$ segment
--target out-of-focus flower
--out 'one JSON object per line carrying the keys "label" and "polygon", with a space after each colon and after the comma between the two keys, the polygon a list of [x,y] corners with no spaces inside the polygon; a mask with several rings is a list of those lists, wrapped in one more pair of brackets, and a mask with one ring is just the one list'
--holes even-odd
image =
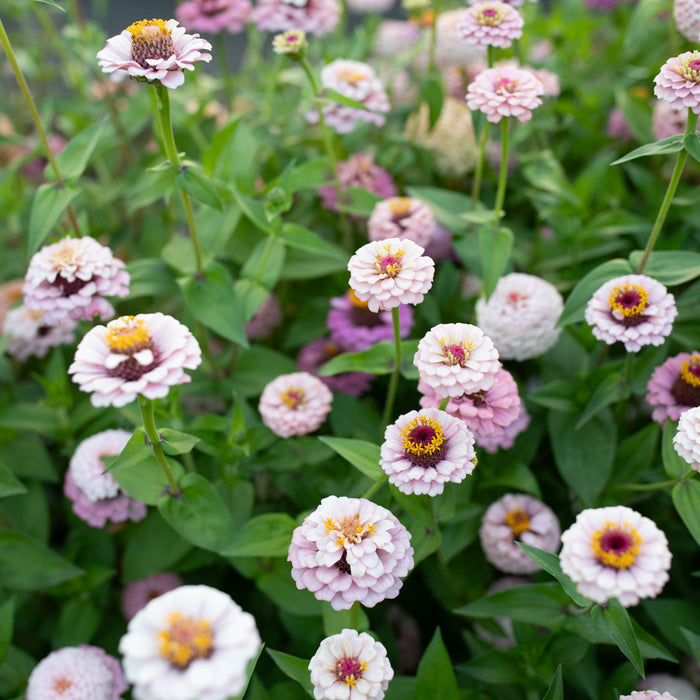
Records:
{"label": "out-of-focus flower", "polygon": [[[696,114],[700,114],[700,51],[694,50],[683,53],[676,57],[670,58],[661,68],[659,73],[654,79],[655,84],[654,93],[658,98],[669,102],[674,109],[687,111],[688,107]],[[693,41],[698,41],[696,36]]]}
{"label": "out-of-focus flower", "polygon": [[126,634],[120,639],[119,650],[123,657],[123,667],[127,680],[132,684],[134,697],[149,700],[223,700],[241,693],[247,682],[247,665],[255,656],[261,642],[253,616],[243,610],[225,593],[205,585],[183,586],[163,594],[152,600],[130,620]]}
{"label": "out-of-focus flower", "polygon": [[103,72],[110,74],[118,79],[128,76],[145,82],[159,81],[163,86],[173,89],[184,84],[184,70],[194,71],[194,63],[200,61],[209,62],[212,54],[202,53],[211,50],[211,44],[196,34],[190,36],[177,20],[145,19],[132,24],[119,34],[107,40],[107,46],[97,53],[98,62]]}
{"label": "out-of-focus flower", "polygon": [[7,312],[21,300],[23,295],[22,291],[24,280],[20,279],[16,279],[0,284],[0,328],[3,326]]}
{"label": "out-of-focus flower", "polygon": [[124,616],[128,621],[132,618],[152,600],[161,595],[182,585],[182,580],[177,574],[169,572],[159,572],[146,578],[134,581],[126,585],[121,596],[121,609]]}
{"label": "out-of-focus flower", "polygon": [[624,3],[630,2],[633,0],[584,0],[585,5],[592,9],[600,10],[605,11],[612,11],[616,7]]}
{"label": "out-of-focus flower", "polygon": [[521,542],[549,552],[556,552],[559,545],[560,529],[558,519],[552,510],[540,500],[525,494],[507,494],[490,505],[484,514],[479,531],[481,546],[488,561],[494,566],[505,573],[516,574],[532,573],[539,570],[540,566],[525,553],[516,543]]}
{"label": "out-of-focus flower", "polygon": [[666,692],[679,700],[700,700],[700,692],[688,681],[682,678],[663,673],[647,674],[647,676],[636,684],[636,689],[641,691],[648,690],[652,690],[660,693]]}
{"label": "out-of-focus flower", "polygon": [[693,470],[700,472],[700,406],[684,411],[680,416],[676,433],[673,439],[674,450],[686,461]]}
{"label": "out-of-focus flower", "polygon": [[674,108],[670,103],[664,100],[657,100],[654,104],[652,112],[652,131],[656,139],[659,140],[673,136],[677,134],[681,134],[685,132],[687,121],[687,110]]}
{"label": "out-of-focus flower", "polygon": [[634,691],[629,695],[621,695],[619,700],[678,700],[676,697],[667,692],[660,693],[654,690],[646,690],[642,691]]}
{"label": "out-of-focus flower", "polygon": [[23,306],[19,306],[8,311],[2,325],[2,333],[10,337],[6,352],[22,363],[31,356],[44,357],[52,347],[73,342],[78,322],[68,317],[63,318],[55,325],[48,326],[44,321],[44,313],[40,311],[30,311]]}
{"label": "out-of-focus flower", "polygon": [[440,397],[459,397],[465,394],[474,394],[480,391],[485,391],[492,387],[499,367],[498,352],[493,343],[477,326],[461,323],[435,325],[419,342],[414,362],[419,371],[420,379]]}
{"label": "out-of-focus flower", "polygon": [[691,354],[682,353],[669,358],[661,365],[655,369],[647,385],[646,402],[654,407],[652,418],[663,426],[667,417],[672,421],[677,421],[683,412],[689,409],[700,405],[700,353],[695,352]]}
{"label": "out-of-focus flower", "polygon": [[433,259],[423,255],[424,249],[412,241],[392,238],[371,242],[358,249],[347,264],[350,275],[349,284],[360,301],[367,302],[370,311],[389,310],[402,304],[418,304],[422,302],[425,294],[431,289],[435,269]]}
{"label": "out-of-focus flower", "polygon": [[172,317],[159,313],[121,317],[109,322],[106,327],[101,325],[93,327],[84,337],[77,347],[74,360],[68,371],[81,390],[91,394],[91,401],[94,406],[124,406],[132,402],[140,395],[150,399],[164,398],[172,386],[190,382],[191,378],[183,370],[197,368],[201,361],[201,348],[188,328]]}
{"label": "out-of-focus flower", "polygon": [[280,437],[286,438],[296,435],[303,435],[313,432],[324,422],[330,410],[333,397],[327,386],[318,378],[307,372],[298,372],[279,376],[265,386],[260,399],[258,408],[264,424]]}
{"label": "out-of-focus flower", "polygon": [[75,647],[63,647],[49,654],[35,667],[29,677],[25,696],[26,700],[119,700],[128,687],[118,661],[98,647],[87,645],[82,645]]}
{"label": "out-of-focus flower", "polygon": [[[632,139],[633,135],[627,123],[627,121],[622,110],[618,108],[614,108],[609,112],[607,123],[607,134],[610,138],[623,140],[627,141]],[[668,104],[664,102],[657,102],[657,104]]]}
{"label": "out-of-focus flower", "polygon": [[260,31],[269,31],[278,32],[294,29],[317,36],[322,36],[335,30],[340,16],[340,5],[338,0],[259,0],[251,12],[251,19]]}
{"label": "out-of-focus flower", "polygon": [[401,579],[414,567],[413,550],[410,544],[411,535],[390,511],[365,499],[329,496],[294,531],[287,558],[292,564],[292,576],[298,588],[311,590],[317,599],[328,601],[335,610],[349,609],[356,600],[366,607],[372,607],[382,600],[396,598],[403,583]]}
{"label": "out-of-focus flower", "polygon": [[500,449],[508,449],[512,448],[518,435],[525,431],[530,424],[531,418],[524,404],[521,403],[520,410],[517,418],[506,426],[501,429],[488,434],[474,432],[475,441],[478,447],[491,454],[496,452]]}
{"label": "out-of-focus flower", "polygon": [[308,48],[308,44],[305,33],[301,30],[291,29],[275,36],[273,40],[273,51],[278,54],[286,55],[293,59],[300,60],[305,56]]}
{"label": "out-of-focus flower", "polygon": [[545,97],[555,97],[560,95],[561,91],[559,76],[553,72],[543,68],[535,68],[523,66],[524,69],[528,70],[539,80],[543,87],[543,91],[542,95]]}
{"label": "out-of-focus flower", "polygon": [[492,294],[487,301],[483,296],[477,301],[476,308],[477,325],[489,336],[498,350],[501,359],[522,361],[543,355],[556,343],[561,331],[556,325],[563,308],[563,297],[552,284],[536,276],[522,273],[511,273],[500,278]]}
{"label": "out-of-focus flower", "polygon": [[106,466],[101,457],[119,455],[131,436],[131,432],[122,430],[105,430],[86,439],[78,445],[71,459],[64,483],[64,493],[72,502],[73,512],[92,527],[101,528],[109,521],[115,523],[129,520],[137,522],[146,517],[147,509],[145,504],[132,498],[124,493],[112,475],[105,472]]}
{"label": "out-of-focus flower", "polygon": [[509,48],[513,41],[521,37],[524,21],[519,12],[507,3],[496,0],[486,0],[470,6],[463,14],[458,24],[458,30],[465,41],[480,46],[493,46],[501,48]]}
{"label": "out-of-focus flower", "polygon": [[[504,0],[508,4],[514,7],[518,7],[524,4],[525,0]],[[469,4],[472,5],[479,4],[483,0],[469,0]],[[536,2],[539,0],[529,0],[532,2]]]}
{"label": "out-of-focus flower", "polygon": [[583,510],[578,516],[576,521],[561,537],[562,545],[560,560],[562,569],[577,585],[577,590],[583,596],[602,605],[615,596],[624,607],[635,606],[642,598],[654,598],[660,593],[668,579],[671,557],[666,537],[654,522],[625,505]]}
{"label": "out-of-focus flower", "polygon": [[347,5],[350,10],[357,13],[375,13],[380,14],[389,10],[394,4],[394,0],[348,0]]}
{"label": "out-of-focus flower", "polygon": [[123,261],[114,257],[110,249],[88,236],[80,238],[65,238],[58,242],[44,247],[32,257],[23,284],[24,304],[29,311],[44,311],[43,322],[47,325],[54,325],[67,316],[77,319],[92,320],[96,313],[103,321],[114,314],[114,309],[106,300],[107,295],[121,297],[128,295],[130,278]]}
{"label": "out-of-focus flower", "polygon": [[352,629],[343,629],[341,633],[325,638],[310,661],[308,666],[316,700],[338,700],[343,697],[352,700],[382,700],[389,683],[394,675],[385,647],[367,633],[360,633]]}
{"label": "out-of-focus flower", "polygon": [[379,241],[394,238],[411,241],[425,248],[430,240],[436,225],[435,218],[429,206],[420,200],[409,197],[393,197],[376,203],[368,221],[368,235],[370,240]]}
{"label": "out-of-focus flower", "polygon": [[187,0],[176,6],[175,15],[178,21],[184,26],[196,31],[216,34],[225,30],[233,34],[239,33],[243,30],[251,11],[252,3],[248,0]]}
{"label": "out-of-focus flower", "polygon": [[441,12],[436,18],[435,59],[436,65],[442,69],[457,65],[463,68],[468,68],[475,63],[486,61],[486,48],[464,41],[458,27],[464,13],[464,8]]}
{"label": "out-of-focus flower", "polygon": [[452,243],[454,236],[453,232],[440,224],[441,223],[437,223],[430,242],[426,249],[426,254],[435,261],[440,261],[450,259],[455,255]]}
{"label": "out-of-focus flower", "polygon": [[612,279],[599,288],[588,302],[585,313],[585,320],[592,328],[594,336],[608,344],[623,342],[628,352],[637,352],[645,345],[661,345],[670,333],[677,313],[674,296],[666,291],[666,287],[657,281],[644,275],[631,274]]}
{"label": "out-of-focus flower", "polygon": [[459,483],[472,472],[476,464],[476,455],[474,449],[474,438],[465,423],[436,408],[429,408],[419,411],[412,411],[401,416],[394,424],[387,426],[381,448],[380,466],[389,478],[389,482],[395,485],[402,492],[408,494],[425,494],[432,496],[442,494],[446,482]]}
{"label": "out-of-focus flower", "polygon": [[700,32],[700,4],[699,0],[674,0],[673,7],[673,17],[678,31],[686,37],[690,42],[697,43]]}
{"label": "out-of-focus flower", "polygon": [[529,121],[533,115],[531,110],[541,105],[540,95],[544,94],[544,87],[531,71],[512,67],[506,66],[502,68],[485,69],[477,75],[473,82],[469,84],[466,97],[469,110],[481,110],[490,122],[497,123],[504,117],[514,116],[521,121]]}
{"label": "out-of-focus flower", "polygon": [[264,338],[271,334],[279,325],[282,319],[282,308],[280,303],[276,296],[271,293],[267,297],[251,318],[245,325],[246,336],[250,339],[257,339]]}
{"label": "out-of-focus flower", "polygon": [[372,50],[374,55],[382,57],[393,58],[399,53],[416,44],[420,37],[420,28],[414,23],[406,20],[386,19],[379,24],[374,35],[373,45]]}

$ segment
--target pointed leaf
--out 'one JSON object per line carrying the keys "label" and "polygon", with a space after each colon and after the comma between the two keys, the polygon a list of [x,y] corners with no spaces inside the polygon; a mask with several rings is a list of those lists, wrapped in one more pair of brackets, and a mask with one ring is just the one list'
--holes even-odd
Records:
{"label": "pointed leaf", "polygon": [[483,227],[479,233],[479,246],[483,269],[483,286],[487,298],[491,295],[499,279],[507,269],[509,262],[514,239],[512,231],[506,228],[499,228],[496,233],[489,227]]}
{"label": "pointed leaf", "polygon": [[194,448],[202,440],[198,437],[170,429],[166,428],[158,430],[161,438],[163,450],[168,454],[172,455],[185,454],[191,452]]}
{"label": "pointed leaf", "polygon": [[627,610],[615,598],[611,598],[605,608],[595,604],[591,611],[591,618],[600,629],[608,633],[620,650],[630,661],[639,674],[644,677],[643,662],[636,634]]}
{"label": "pointed leaf", "polygon": [[0,666],[5,661],[13,635],[14,625],[15,597],[13,596],[6,600],[0,607]]}
{"label": "pointed leaf", "polygon": [[688,479],[674,485],[671,495],[676,510],[696,542],[700,545],[700,483],[694,479]]}
{"label": "pointed leaf", "polygon": [[215,185],[211,178],[205,174],[199,165],[191,161],[184,161],[183,166],[180,172],[175,178],[175,183],[179,189],[185,192],[198,201],[217,210],[222,211],[223,207]]}
{"label": "pointed leaf", "polygon": [[[64,181],[69,182],[74,181],[82,175],[88,164],[107,122],[103,119],[80,132],[72,138],[62,151],[55,158],[60,173]],[[45,176],[47,180],[55,180],[55,173],[48,163],[45,169]]]}
{"label": "pointed leaf", "polygon": [[677,428],[677,423],[673,422],[667,418],[663,429],[662,438],[662,447],[661,452],[664,469],[667,475],[672,478],[676,478],[689,471],[689,465],[678,453],[674,448],[673,441]]}
{"label": "pointed leaf", "polygon": [[[700,277],[700,253],[688,250],[679,251],[657,251],[650,254],[644,269],[644,274],[655,279],[666,286],[674,286],[682,284]],[[632,267],[636,269],[641,261],[643,253],[642,251],[635,251],[630,254],[629,260]]]}
{"label": "pointed leaf", "polygon": [[380,446],[363,440],[324,436],[320,436],[319,440],[328,446],[363,473],[374,481],[384,480],[388,478],[379,465],[380,455]]}
{"label": "pointed leaf", "polygon": [[621,373],[616,372],[607,376],[598,385],[582,414],[575,426],[576,431],[580,429],[592,418],[603,409],[608,406],[628,398],[631,393],[630,385],[624,381]]}
{"label": "pointed leaf", "polygon": [[285,653],[267,648],[267,652],[281,671],[290,678],[300,684],[310,697],[314,698],[313,685],[310,678],[310,672],[308,668],[309,660],[296,657]]}
{"label": "pointed leaf", "polygon": [[243,527],[234,532],[229,533],[228,541],[220,551],[222,556],[239,557],[260,557],[265,556],[269,557],[284,556],[288,554],[293,532],[296,526],[295,520],[286,513],[266,513],[256,516],[247,521]]}
{"label": "pointed leaf", "polygon": [[562,673],[561,665],[558,665],[553,678],[545,695],[542,700],[564,700]]}
{"label": "pointed leaf", "polygon": [[665,138],[650,144],[647,144],[635,149],[624,156],[612,162],[611,165],[616,165],[642,157],[664,154],[670,154],[679,152],[684,146],[684,139],[683,134],[679,134]]}
{"label": "pointed leaf", "polygon": [[27,493],[27,489],[4,464],[0,462],[0,498]]}
{"label": "pointed leaf", "polygon": [[29,230],[28,255],[32,257],[42,245],[49,234],[59,221],[74,198],[79,194],[79,190],[68,185],[62,186],[51,183],[45,183],[38,188],[33,201],[30,217]]}
{"label": "pointed leaf", "polygon": [[460,700],[460,695],[451,661],[443,641],[440,630],[437,627],[433,637],[424,653],[419,664],[416,676],[416,686],[413,700],[424,700],[428,698],[440,698],[440,700]]}

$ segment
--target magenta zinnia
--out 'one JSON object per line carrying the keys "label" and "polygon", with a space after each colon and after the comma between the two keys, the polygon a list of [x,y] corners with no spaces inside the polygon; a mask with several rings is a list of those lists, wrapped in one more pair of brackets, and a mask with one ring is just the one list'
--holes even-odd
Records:
{"label": "magenta zinnia", "polygon": [[668,359],[661,365],[655,369],[647,385],[646,402],[654,407],[652,418],[663,426],[667,417],[672,421],[678,420],[683,412],[689,409],[700,405],[700,353],[681,353]]}

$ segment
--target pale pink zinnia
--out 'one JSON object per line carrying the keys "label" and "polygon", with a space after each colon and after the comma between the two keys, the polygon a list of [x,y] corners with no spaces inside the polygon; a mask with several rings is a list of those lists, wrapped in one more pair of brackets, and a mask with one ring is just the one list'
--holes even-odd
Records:
{"label": "pale pink zinnia", "polygon": [[298,589],[308,589],[320,600],[328,601],[335,610],[349,609],[357,601],[369,608],[383,600],[396,598],[403,584],[401,579],[413,568],[414,562],[409,532],[390,511],[363,498],[327,496],[293,533],[288,558],[292,565],[292,575]]}
{"label": "pale pink zinnia", "polygon": [[113,476],[105,471],[107,467],[101,458],[119,455],[122,450],[131,437],[131,433],[124,430],[105,430],[82,441],[75,450],[66,473],[64,485],[64,493],[72,502],[73,512],[92,527],[101,528],[109,521],[115,523],[129,520],[137,522],[146,517],[147,509],[145,504],[134,499],[123,492]]}
{"label": "pale pink zinnia", "polygon": [[184,84],[184,70],[193,71],[195,62],[200,61],[209,62],[212,54],[202,53],[211,50],[211,44],[197,35],[187,34],[185,28],[179,25],[178,20],[145,19],[132,24],[119,34],[107,40],[106,47],[97,53],[98,62],[103,72],[110,74],[116,78],[129,77],[145,82],[159,81],[163,86],[173,89]]}
{"label": "pale pink zinnia", "polygon": [[687,410],[682,413],[678,422],[677,431],[673,439],[673,445],[675,450],[689,465],[694,470],[700,472],[700,406]]}
{"label": "pale pink zinnia", "polygon": [[646,402],[654,407],[651,418],[663,426],[667,417],[672,421],[677,421],[683,412],[691,408],[700,406],[700,353],[681,353],[669,358],[654,370],[647,386]]}
{"label": "pale pink zinnia", "polygon": [[133,581],[127,584],[121,594],[120,604],[123,615],[128,621],[132,618],[153,599],[167,592],[183,585],[183,581],[177,574],[169,572],[159,572],[146,578]]}
{"label": "pale pink zinnia", "polygon": [[465,10],[458,25],[458,30],[464,40],[479,46],[493,46],[501,48],[509,48],[513,41],[521,37],[524,21],[519,12],[507,3],[496,0],[487,0],[471,6]]}
{"label": "pale pink zinnia", "polygon": [[676,697],[665,691],[663,693],[653,690],[644,690],[642,691],[634,691],[629,695],[623,695],[619,696],[619,700],[678,700]]}
{"label": "pale pink zinnia", "polygon": [[392,58],[397,54],[416,44],[420,38],[421,34],[420,28],[416,23],[405,20],[391,19],[384,19],[376,29],[373,40],[372,53],[377,56]]}
{"label": "pale pink zinnia", "polygon": [[172,317],[159,313],[121,317],[109,322],[106,327],[101,325],[93,327],[84,337],[77,347],[74,360],[68,371],[81,390],[91,394],[91,401],[94,406],[124,406],[132,402],[140,395],[150,399],[164,398],[172,386],[190,382],[191,378],[183,370],[197,368],[201,361],[201,348],[188,328]]}
{"label": "pale pink zinnia", "polygon": [[608,344],[623,342],[628,352],[637,352],[645,345],[660,346],[671,332],[677,312],[674,296],[668,292],[665,286],[653,279],[644,275],[630,274],[610,280],[599,288],[588,302],[585,312],[585,320],[592,328],[594,336]]}
{"label": "pale pink zinnia", "polygon": [[225,30],[232,34],[241,32],[244,28],[252,7],[250,0],[187,0],[175,7],[175,16],[180,23],[192,30],[216,34]]}
{"label": "pale pink zinnia", "polygon": [[684,134],[686,127],[688,114],[686,109],[677,110],[668,102],[664,100],[655,100],[652,112],[652,131],[655,139],[658,140],[671,137],[678,134]]}
{"label": "pale pink zinnia", "polygon": [[260,399],[258,408],[264,424],[280,437],[286,438],[296,435],[304,435],[315,431],[325,420],[330,411],[333,395],[326,385],[318,378],[307,372],[298,372],[279,376],[265,386]]}
{"label": "pale pink zinnia", "polygon": [[498,352],[490,338],[477,326],[461,323],[437,324],[420,340],[413,362],[418,367],[420,379],[440,397],[459,397],[465,394],[472,394],[490,389],[493,385],[500,365]]}
{"label": "pale pink zinnia", "polygon": [[125,297],[129,291],[130,277],[122,260],[114,257],[110,249],[88,236],[80,238],[65,238],[58,242],[44,247],[32,257],[23,284],[24,305],[31,311],[44,311],[43,322],[47,325],[55,325],[65,318],[92,320],[94,315],[98,315],[102,321],[114,315],[114,309],[105,298],[110,296]]}
{"label": "pale pink zinnia", "polygon": [[74,342],[75,332],[78,322],[69,317],[65,317],[54,325],[47,325],[44,321],[44,313],[40,311],[29,311],[24,305],[8,310],[2,325],[2,333],[10,337],[6,352],[22,363],[31,356],[40,358],[45,356],[52,347]]}
{"label": "pale pink zinnia", "polygon": [[525,574],[537,572],[541,567],[516,544],[520,542],[554,553],[559,547],[560,527],[557,517],[549,507],[539,500],[526,494],[506,494],[490,505],[482,518],[479,534],[481,545],[487,560],[494,566],[505,573],[516,574]]}
{"label": "pale pink zinnia", "polygon": [[368,236],[370,240],[375,241],[395,238],[411,240],[424,248],[428,245],[436,227],[436,220],[430,207],[419,199],[407,197],[394,197],[377,202],[368,221]]}
{"label": "pale pink zinnia", "polygon": [[667,673],[652,673],[637,682],[635,689],[639,691],[655,691],[659,693],[667,692],[674,698],[681,700],[700,700],[700,691],[689,681],[684,678],[671,675]]}
{"label": "pale pink zinnia", "polygon": [[682,53],[676,57],[670,58],[661,68],[659,73],[654,79],[655,85],[654,94],[659,98],[669,102],[674,109],[687,111],[688,107],[696,114],[700,114],[700,51],[695,50]]}
{"label": "pale pink zinnia", "polygon": [[694,43],[697,43],[700,32],[700,0],[674,0],[673,5],[673,17],[678,30],[685,38]]}
{"label": "pale pink zinnia", "polygon": [[579,594],[602,605],[615,596],[624,607],[635,606],[642,598],[654,598],[660,593],[669,578],[668,572],[672,558],[665,535],[654,522],[625,505],[582,510],[577,517],[576,521],[561,537],[562,545],[560,560],[562,571],[575,582]]}
{"label": "pale pink zinnia", "polygon": [[367,302],[370,311],[389,310],[402,304],[420,304],[431,287],[435,271],[434,262],[431,258],[423,255],[424,249],[412,241],[391,238],[380,241],[371,242],[358,249],[347,264],[350,275],[349,284],[360,301]]}
{"label": "pale pink zinnia", "polygon": [[465,423],[436,408],[429,408],[419,411],[412,411],[399,417],[394,424],[387,426],[381,448],[380,466],[389,478],[389,482],[395,485],[402,492],[408,494],[426,494],[432,497],[442,493],[446,482],[459,483],[472,472],[476,464],[476,455],[474,449],[474,438]]}
{"label": "pale pink zinnia", "polygon": [[385,647],[368,633],[359,633],[355,630],[346,628],[339,633],[326,638],[321,643],[317,651],[311,659],[308,666],[316,700],[382,700],[389,683],[394,675]]}
{"label": "pale pink zinnia", "polygon": [[488,434],[476,432],[474,432],[475,441],[478,447],[491,454],[501,450],[511,449],[514,445],[517,437],[528,428],[531,418],[523,402],[520,407],[520,411],[517,418],[506,426],[501,429]]}
{"label": "pale pink zinnia", "polygon": [[467,89],[467,105],[471,111],[480,110],[485,114],[489,122],[498,123],[505,117],[513,116],[523,122],[531,119],[533,110],[542,104],[540,97],[544,92],[544,87],[531,71],[520,68],[506,66],[502,68],[492,68],[481,71]]}
{"label": "pale pink zinnia", "polygon": [[464,13],[464,8],[459,8],[440,13],[435,19],[435,65],[444,70],[454,65],[469,70],[474,64],[486,62],[486,48],[464,41],[458,27]]}
{"label": "pale pink zinnia", "polygon": [[340,5],[338,0],[259,0],[251,12],[251,19],[260,31],[266,31],[279,32],[296,29],[319,37],[335,30],[340,16]]}

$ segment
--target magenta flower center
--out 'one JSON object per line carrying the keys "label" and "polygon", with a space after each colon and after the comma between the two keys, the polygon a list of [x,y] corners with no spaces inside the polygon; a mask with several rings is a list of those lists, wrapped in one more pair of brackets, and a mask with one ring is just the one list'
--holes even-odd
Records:
{"label": "magenta flower center", "polygon": [[700,83],[700,52],[696,51],[693,51],[691,60],[687,57],[679,57],[680,66],[674,69],[680,76],[692,82]]}
{"label": "magenta flower center", "polygon": [[641,323],[645,320],[645,316],[644,312],[648,305],[648,301],[649,295],[646,289],[640,285],[632,283],[627,283],[620,285],[616,285],[610,293],[608,301],[612,316],[619,322],[626,326],[635,326]]}
{"label": "magenta flower center", "polygon": [[693,355],[687,360],[681,362],[678,375],[671,386],[670,392],[673,397],[680,405],[693,407],[700,405],[700,355]]}
{"label": "magenta flower center", "polygon": [[281,401],[291,410],[297,410],[303,407],[307,401],[306,393],[303,388],[290,386],[288,389],[280,394]]}
{"label": "magenta flower center", "polygon": [[483,26],[497,26],[504,20],[504,11],[492,6],[487,6],[476,13],[476,19],[479,24]]}
{"label": "magenta flower center", "polygon": [[518,80],[505,77],[501,77],[494,83],[494,90],[502,94],[507,93],[512,94],[518,86]]}
{"label": "magenta flower center", "polygon": [[161,19],[154,19],[148,20],[144,19],[131,25],[126,30],[130,32],[132,41],[131,50],[131,58],[144,69],[153,68],[149,60],[168,60],[175,52],[170,29],[166,26],[166,22]]}
{"label": "magenta flower center", "polygon": [[447,443],[441,423],[437,420],[429,417],[420,415],[407,422],[401,431],[402,443],[406,456],[412,464],[426,468],[434,468],[443,458],[447,448]]}
{"label": "magenta flower center", "polygon": [[356,657],[349,657],[345,656],[337,660],[335,665],[334,674],[337,681],[343,683],[353,689],[357,682],[362,676],[367,667],[366,662],[360,660]]}
{"label": "magenta flower center", "polygon": [[603,565],[619,569],[627,569],[633,565],[640,551],[642,540],[634,528],[625,523],[622,525],[608,522],[592,535],[591,546],[595,558]]}
{"label": "magenta flower center", "polygon": [[507,296],[507,304],[514,305],[523,300],[527,300],[527,295],[521,293],[517,291],[511,291]]}
{"label": "magenta flower center", "polygon": [[401,272],[402,266],[401,256],[396,256],[388,255],[384,257],[381,257],[376,264],[378,271],[382,276],[387,277],[394,278]]}
{"label": "magenta flower center", "polygon": [[288,35],[286,39],[287,43],[292,43],[297,41],[298,39],[298,35],[292,34],[293,35]]}
{"label": "magenta flower center", "polygon": [[467,341],[452,343],[441,341],[443,360],[443,364],[451,365],[457,365],[464,367],[475,347],[474,343]]}

